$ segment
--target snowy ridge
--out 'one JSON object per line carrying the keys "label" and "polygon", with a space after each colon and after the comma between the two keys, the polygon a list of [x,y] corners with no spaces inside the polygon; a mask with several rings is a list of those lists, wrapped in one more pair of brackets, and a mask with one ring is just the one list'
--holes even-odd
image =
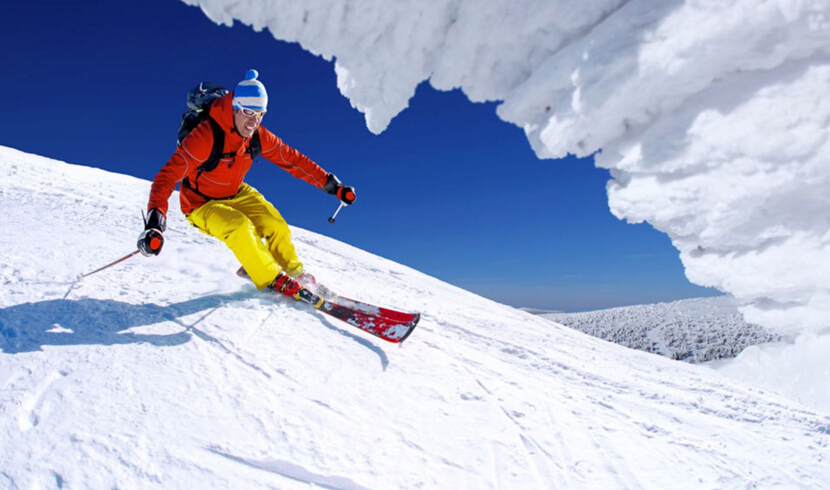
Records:
{"label": "snowy ridge", "polygon": [[541,313],[542,317],[599,338],[631,348],[665,356],[672,359],[696,363],[733,358],[749,346],[781,340],[780,336],[771,334],[761,327],[745,322],[733,299],[725,297],[684,300],[666,303],[622,307],[596,311],[576,313]]}
{"label": "snowy ridge", "polygon": [[461,290],[400,265],[304,230],[292,230],[301,256],[324,284],[366,300],[424,312],[420,326],[403,348],[394,347],[294,303],[259,292],[235,276],[235,259],[220,243],[187,226],[172,202],[166,247],[159,258],[136,257],[73,286],[74,277],[133,250],[150,182],[0,148],[0,205],[4,210],[0,273],[0,486],[11,488],[187,488],[304,489],[310,486],[341,490],[403,488],[594,488],[617,489],[662,488],[825,488],[830,478],[830,414],[817,412],[775,394],[734,381],[711,370],[620,347]]}
{"label": "snowy ridge", "polygon": [[826,190],[830,184],[830,101],[825,95],[830,84],[830,3],[823,0],[787,1],[745,0],[714,2],[688,0],[442,0],[366,1],[331,0],[299,3],[282,0],[182,0],[201,9],[213,21],[231,26],[237,20],[335,61],[339,89],[365,117],[370,131],[383,132],[394,116],[407,107],[417,85],[427,80],[437,89],[461,88],[473,101],[502,100],[498,116],[523,128],[535,153],[544,158],[595,154],[596,165],[612,170],[613,179],[608,186],[609,206],[617,217],[633,222],[645,221],[669,235],[679,252],[691,282],[716,288],[738,298],[747,320],[788,335],[825,330],[830,316],[830,197]]}

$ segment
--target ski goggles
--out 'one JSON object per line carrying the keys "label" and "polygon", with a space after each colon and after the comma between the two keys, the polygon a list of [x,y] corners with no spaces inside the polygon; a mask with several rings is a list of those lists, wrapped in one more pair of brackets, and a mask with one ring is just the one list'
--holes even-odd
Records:
{"label": "ski goggles", "polygon": [[262,117],[266,114],[267,110],[256,110],[248,108],[243,106],[244,107],[240,107],[240,112],[241,110],[242,114],[248,117],[256,117],[254,116]]}

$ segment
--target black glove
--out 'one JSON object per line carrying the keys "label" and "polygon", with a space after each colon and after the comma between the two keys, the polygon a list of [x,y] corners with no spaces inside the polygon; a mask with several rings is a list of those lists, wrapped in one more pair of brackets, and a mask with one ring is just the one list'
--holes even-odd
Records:
{"label": "black glove", "polygon": [[145,223],[145,230],[139,236],[137,246],[141,253],[146,256],[155,255],[159,255],[164,242],[163,233],[166,229],[166,217],[157,209],[151,209],[148,213]]}
{"label": "black glove", "polygon": [[327,182],[324,188],[324,190],[330,194],[336,195],[341,201],[347,205],[351,205],[355,202],[356,196],[354,188],[350,186],[343,186],[337,177],[333,174],[329,173]]}

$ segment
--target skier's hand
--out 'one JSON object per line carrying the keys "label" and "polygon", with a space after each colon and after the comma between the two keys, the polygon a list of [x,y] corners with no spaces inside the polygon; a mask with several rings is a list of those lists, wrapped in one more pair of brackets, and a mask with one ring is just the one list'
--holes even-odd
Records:
{"label": "skier's hand", "polygon": [[145,223],[145,230],[139,236],[137,243],[137,247],[142,254],[146,256],[155,255],[159,255],[164,242],[163,233],[166,229],[166,217],[157,209],[151,209],[148,213]]}
{"label": "skier's hand", "polygon": [[347,205],[353,204],[356,198],[355,191],[353,187],[347,186],[340,186],[336,192],[337,197],[344,203]]}
{"label": "skier's hand", "polygon": [[155,229],[150,229],[148,230],[144,230],[140,235],[138,239],[137,246],[141,253],[146,256],[155,255],[159,255],[164,242],[163,236],[161,232]]}
{"label": "skier's hand", "polygon": [[329,173],[327,182],[324,188],[324,190],[330,194],[336,195],[341,201],[347,205],[353,204],[356,198],[356,196],[354,188],[350,186],[344,186],[334,174]]}

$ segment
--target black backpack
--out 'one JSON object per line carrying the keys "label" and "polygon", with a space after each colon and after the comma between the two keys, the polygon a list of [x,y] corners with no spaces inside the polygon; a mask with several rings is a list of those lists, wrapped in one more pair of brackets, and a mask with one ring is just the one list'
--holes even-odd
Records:
{"label": "black backpack", "polygon": [[[217,99],[229,93],[229,91],[221,85],[209,82],[202,82],[187,93],[187,110],[183,113],[178,135],[177,145],[181,145],[185,137],[203,121],[208,120],[212,128],[214,144],[210,156],[203,164],[198,167],[199,175],[203,172],[215,169],[221,159],[234,157],[234,153],[223,153],[224,145],[224,132],[217,122],[209,114],[210,105]],[[245,151],[251,155],[252,160],[256,159],[261,152],[261,144],[258,130],[251,138],[249,148]]]}

